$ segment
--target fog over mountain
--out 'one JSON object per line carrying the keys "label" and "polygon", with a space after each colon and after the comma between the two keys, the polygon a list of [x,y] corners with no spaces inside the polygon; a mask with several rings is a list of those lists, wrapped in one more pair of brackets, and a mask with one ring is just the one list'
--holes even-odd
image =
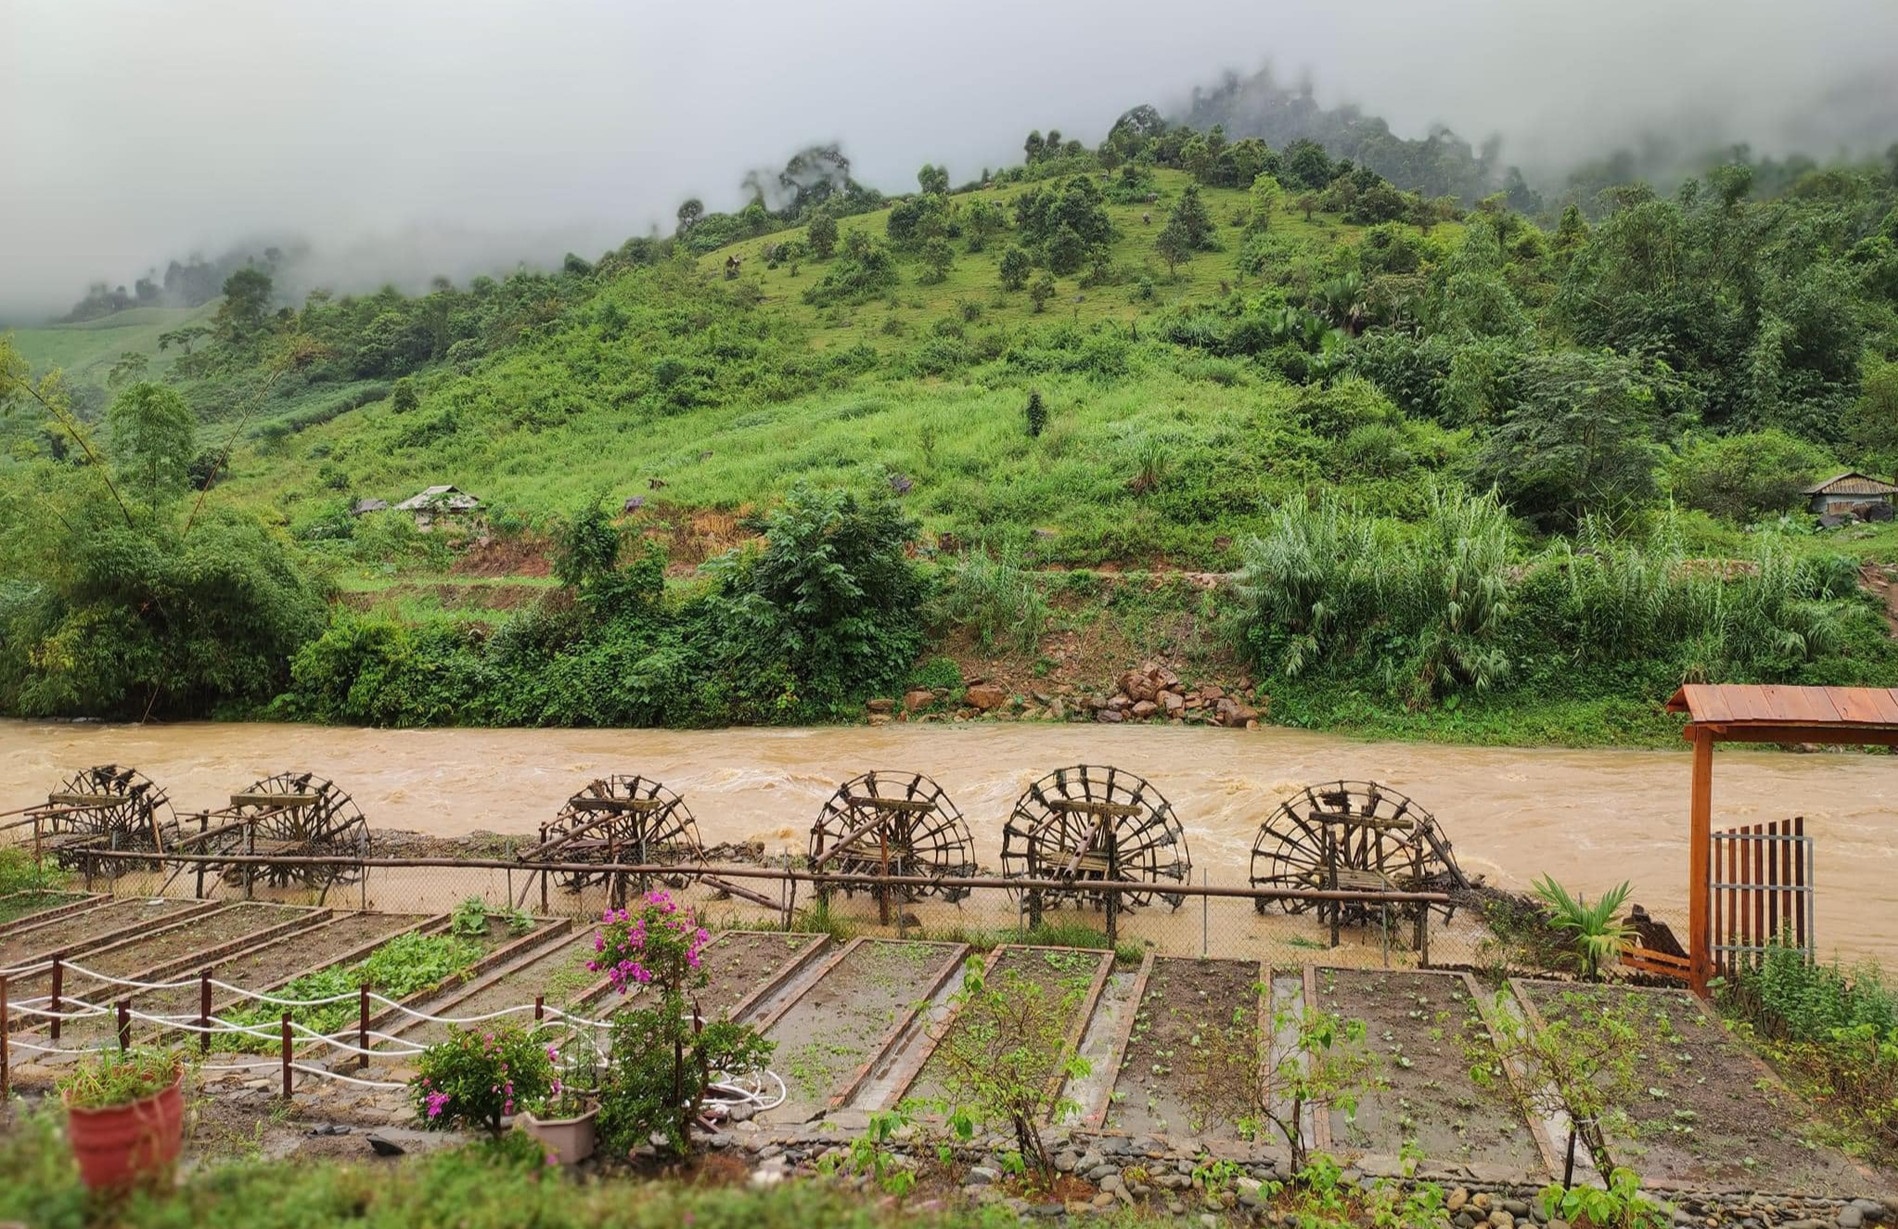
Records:
{"label": "fog over mountain", "polygon": [[1445,123],[1473,142],[1500,133],[1506,159],[1541,177],[1654,134],[1687,151],[1744,139],[1760,152],[1879,152],[1898,139],[1898,6],[1885,1],[1611,0],[1581,8],[1538,0],[1187,0],[1165,5],[1120,0],[966,0],[958,5],[841,0],[793,5],[737,0],[697,4],[366,0],[258,4],[207,0],[0,0],[0,318],[24,319],[64,310],[92,280],[122,283],[195,251],[211,257],[254,236],[307,238],[325,282],[343,290],[557,260],[569,248],[590,255],[670,219],[679,199],[699,194],[712,209],[740,203],[739,178],[811,141],[841,140],[861,181],[900,192],[924,160],[947,164],[957,182],[1016,159],[1030,126],[1096,141],[1122,109],[1147,100],[1177,113],[1194,85],[1270,63],[1281,79],[1309,78],[1320,103],[1353,102],[1410,136]]}

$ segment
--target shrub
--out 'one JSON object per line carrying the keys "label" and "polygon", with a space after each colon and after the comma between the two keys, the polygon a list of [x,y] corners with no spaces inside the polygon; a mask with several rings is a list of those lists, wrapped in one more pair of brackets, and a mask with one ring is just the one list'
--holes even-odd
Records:
{"label": "shrub", "polygon": [[936,614],[941,621],[973,629],[985,651],[1001,644],[1025,652],[1034,650],[1047,623],[1050,611],[1032,572],[1023,566],[1019,549],[1011,546],[994,555],[979,551],[962,555],[949,567],[947,579],[936,598]]}
{"label": "shrub", "polygon": [[466,1028],[451,1024],[447,1039],[426,1048],[416,1060],[417,1070],[408,1087],[417,1118],[425,1129],[481,1129],[498,1136],[504,1118],[559,1092],[553,1066],[557,1053],[546,1030],[507,1023],[489,1023]]}
{"label": "shrub", "polygon": [[596,958],[588,967],[607,973],[619,995],[643,987],[640,1007],[623,1009],[613,1017],[610,1065],[602,1085],[599,1131],[610,1148],[621,1153],[662,1140],[667,1149],[681,1155],[690,1150],[690,1124],[697,1118],[710,1087],[721,1079],[746,1075],[763,1067],[774,1048],[753,1029],[724,1019],[704,1021],[690,993],[708,983],[699,955],[709,938],[691,911],[680,907],[666,892],[656,890],[632,908],[607,912],[595,937]]}

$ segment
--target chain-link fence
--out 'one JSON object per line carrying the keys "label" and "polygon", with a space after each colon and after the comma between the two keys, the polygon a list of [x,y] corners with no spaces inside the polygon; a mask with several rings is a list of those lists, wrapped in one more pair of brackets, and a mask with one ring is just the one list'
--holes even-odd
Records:
{"label": "chain-link fence", "polygon": [[134,896],[257,900],[403,913],[445,913],[476,897],[492,910],[517,910],[541,916],[591,918],[639,893],[665,887],[713,928],[820,929],[839,934],[1119,948],[1129,958],[1139,953],[1255,959],[1288,966],[1317,963],[1364,967],[1535,967],[1491,927],[1481,895],[1358,890],[1269,889],[1216,880],[1202,870],[1198,882],[910,876],[811,872],[794,866],[551,862],[504,858],[331,858],[92,851],[79,866],[76,887]]}

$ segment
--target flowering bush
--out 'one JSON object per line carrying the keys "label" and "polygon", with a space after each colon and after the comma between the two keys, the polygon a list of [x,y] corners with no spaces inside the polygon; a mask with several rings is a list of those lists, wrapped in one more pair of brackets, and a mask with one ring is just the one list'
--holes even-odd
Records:
{"label": "flowering bush", "polygon": [[654,891],[632,909],[608,910],[595,937],[596,958],[588,967],[607,976],[620,995],[644,986],[639,1008],[620,1011],[613,1016],[610,1066],[602,1085],[599,1130],[608,1147],[622,1152],[654,1142],[682,1155],[688,1148],[690,1126],[702,1109],[709,1086],[722,1075],[747,1073],[764,1065],[774,1048],[752,1029],[723,1019],[706,1022],[688,993],[708,984],[700,955],[712,938],[689,909],[683,908],[664,891]]}
{"label": "flowering bush", "polygon": [[427,1048],[418,1058],[418,1071],[408,1086],[417,1117],[426,1129],[479,1128],[499,1135],[503,1117],[534,1107],[562,1092],[555,1068],[560,1055],[547,1030],[506,1024],[465,1029],[451,1025],[448,1039]]}
{"label": "flowering bush", "polygon": [[706,976],[701,966],[701,952],[711,938],[689,909],[681,908],[665,891],[653,891],[634,909],[607,910],[593,942],[598,957],[587,964],[590,971],[606,973],[617,994],[625,995],[635,986],[653,986],[663,997],[706,984]]}

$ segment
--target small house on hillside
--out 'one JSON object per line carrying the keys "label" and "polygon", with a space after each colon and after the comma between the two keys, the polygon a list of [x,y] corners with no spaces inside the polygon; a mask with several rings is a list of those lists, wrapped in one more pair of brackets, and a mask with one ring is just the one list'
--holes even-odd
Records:
{"label": "small house on hillside", "polygon": [[365,498],[356,501],[351,507],[351,515],[359,517],[374,512],[387,511],[390,506],[386,500],[371,498]]}
{"label": "small house on hillside", "polygon": [[451,485],[435,485],[396,505],[395,510],[413,514],[417,528],[427,530],[438,519],[464,516],[480,508],[479,499]]}
{"label": "small house on hillside", "polygon": [[1822,517],[1851,515],[1862,519],[1883,521],[1891,518],[1893,496],[1898,493],[1898,486],[1854,472],[1842,473],[1806,489],[1811,512]]}

